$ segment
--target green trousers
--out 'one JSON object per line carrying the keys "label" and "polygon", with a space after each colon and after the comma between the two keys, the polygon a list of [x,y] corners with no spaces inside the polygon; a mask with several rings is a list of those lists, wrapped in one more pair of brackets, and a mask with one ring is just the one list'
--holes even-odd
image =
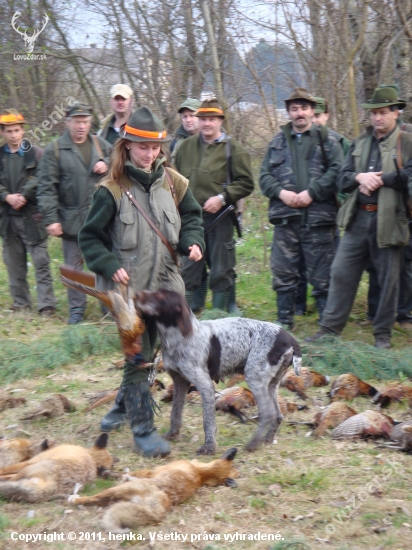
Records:
{"label": "green trousers", "polygon": [[[152,362],[157,338],[157,332],[156,323],[153,319],[149,320],[145,319],[146,328],[144,333],[142,335],[142,351],[141,353],[145,362]],[[124,368],[122,383],[121,385],[133,384],[137,384],[143,381],[147,381],[149,372],[147,368],[141,368],[135,365],[134,360],[126,360]]]}

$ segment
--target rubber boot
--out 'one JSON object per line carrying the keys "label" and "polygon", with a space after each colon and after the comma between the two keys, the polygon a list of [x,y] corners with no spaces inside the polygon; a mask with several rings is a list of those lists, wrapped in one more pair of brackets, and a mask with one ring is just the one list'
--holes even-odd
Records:
{"label": "rubber boot", "polygon": [[192,301],[193,297],[193,291],[185,291],[185,298],[189,307],[191,308]]}
{"label": "rubber boot", "polygon": [[277,295],[278,321],[280,324],[285,326],[288,330],[292,330],[294,327],[294,318],[295,296],[295,291],[287,291],[279,292],[278,290]]}
{"label": "rubber boot", "polygon": [[242,312],[241,311],[238,307],[236,301],[236,284],[233,284],[229,294],[227,308],[228,313],[233,314],[238,316],[242,316]]}
{"label": "rubber boot", "polygon": [[113,408],[108,412],[101,422],[101,431],[106,432],[117,429],[124,425],[126,422],[126,410],[124,401],[125,393],[125,387],[121,386],[115,400],[115,404]]}
{"label": "rubber boot", "polygon": [[193,313],[198,313],[204,309],[205,305],[208,286],[208,280],[206,277],[201,283],[198,288],[193,291],[193,296],[191,304],[191,309]]}
{"label": "rubber boot", "polygon": [[134,443],[136,452],[144,456],[148,457],[167,456],[170,452],[170,445],[159,435],[154,426],[154,413],[153,409],[152,398],[148,381],[144,381],[137,384],[128,384],[125,388],[125,404],[127,416],[133,435]]}
{"label": "rubber boot", "polygon": [[222,310],[226,312],[227,311],[229,295],[230,294],[230,290],[223,292],[213,292],[212,297],[212,305],[213,309],[218,309]]}
{"label": "rubber boot", "polygon": [[322,296],[316,297],[316,300],[319,317],[318,322],[318,324],[320,324],[322,320],[324,310],[326,305],[327,299],[327,295]]}

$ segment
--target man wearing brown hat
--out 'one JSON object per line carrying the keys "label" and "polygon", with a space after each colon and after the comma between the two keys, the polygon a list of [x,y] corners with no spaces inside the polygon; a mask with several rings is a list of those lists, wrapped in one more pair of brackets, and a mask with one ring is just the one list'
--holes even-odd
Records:
{"label": "man wearing brown hat", "polygon": [[208,228],[225,209],[251,193],[254,186],[249,155],[240,143],[226,134],[221,128],[225,115],[217,99],[203,101],[196,114],[199,120],[200,134],[184,140],[177,153],[175,163],[178,171],[189,179],[189,185],[196,199],[203,209],[203,220],[205,232],[206,248],[205,259],[197,263],[187,259],[182,266],[182,274],[185,284],[188,303],[193,307],[192,300],[196,297],[196,303],[200,305],[204,302],[207,290],[207,264],[210,270],[210,288],[212,292],[212,307],[226,311],[230,302],[235,309],[235,244],[233,238],[233,227],[237,220],[230,215],[223,218],[208,232]]}
{"label": "man wearing brown hat", "polygon": [[[97,183],[107,170],[111,148],[110,144],[103,139],[90,133],[92,109],[87,105],[78,102],[67,109],[66,131],[61,137],[51,143],[46,147],[39,171],[38,178],[37,200],[49,235],[62,238],[64,258],[66,264],[77,266],[82,259],[82,255],[78,245],[78,234],[86,218],[91,203],[91,199]],[[82,323],[86,306],[86,297],[82,293],[69,289],[68,296],[70,317],[68,324]],[[77,268],[82,269],[81,263]]]}
{"label": "man wearing brown hat", "polygon": [[199,119],[196,115],[196,111],[201,105],[201,101],[191,98],[187,98],[180,106],[178,112],[180,116],[181,124],[170,144],[171,161],[174,163],[177,152],[184,140],[191,136],[198,135],[200,130],[199,125]]}
{"label": "man wearing brown hat", "polygon": [[283,126],[270,143],[261,167],[260,186],[263,194],[270,199],[269,220],[275,227],[272,246],[271,263],[273,279],[273,288],[277,293],[278,321],[291,329],[294,325],[294,312],[297,292],[300,280],[299,269],[303,257],[306,266],[309,283],[313,286],[313,294],[316,300],[320,318],[325,307],[329,285],[329,275],[334,253],[334,238],[337,208],[335,198],[335,184],[343,159],[342,150],[337,139],[323,126],[317,128],[312,122],[315,105],[314,97],[304,88],[297,88],[286,101],[286,107],[291,121]]}
{"label": "man wearing brown hat", "polygon": [[131,115],[133,108],[133,91],[127,84],[116,84],[110,88],[110,105],[113,111],[114,112],[101,121],[101,128],[97,134],[100,137],[104,139],[112,145],[116,142],[119,137],[119,133],[122,126],[127,123]]}
{"label": "man wearing brown hat", "polygon": [[29,286],[27,280],[27,254],[30,253],[34,266],[37,286],[38,310],[43,317],[48,317],[54,314],[56,305],[50,268],[50,260],[47,248],[47,233],[37,206],[36,197],[37,184],[36,171],[44,150],[24,139],[24,117],[14,109],[9,109],[0,114],[0,130],[6,144],[0,147],[0,234],[3,238],[3,258],[8,270],[10,291],[13,301],[10,310],[19,311],[32,308]]}
{"label": "man wearing brown hat", "polygon": [[313,341],[328,334],[339,335],[347,322],[362,274],[369,261],[373,262],[378,275],[380,289],[379,304],[373,321],[375,348],[391,348],[390,339],[397,307],[399,280],[403,249],[409,242],[410,232],[408,226],[408,182],[412,175],[412,134],[401,131],[397,123],[399,112],[406,105],[393,87],[376,88],[371,99],[361,106],[369,110],[372,125],[355,140],[352,144],[338,180],[339,191],[351,194],[339,211],[338,224],[346,232],[341,240],[331,271],[331,281],[328,299],[319,332],[305,340]]}

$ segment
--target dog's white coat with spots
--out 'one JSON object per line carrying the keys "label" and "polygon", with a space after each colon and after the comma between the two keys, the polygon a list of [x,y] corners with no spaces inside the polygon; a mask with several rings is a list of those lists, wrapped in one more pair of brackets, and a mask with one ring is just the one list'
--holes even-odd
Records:
{"label": "dog's white coat with spots", "polygon": [[198,321],[189,309],[184,297],[174,291],[160,290],[156,292],[139,292],[135,298],[136,307],[144,314],[156,320],[162,347],[162,352],[165,369],[173,379],[174,389],[170,431],[166,434],[170,440],[178,437],[182,422],[182,413],[188,388],[191,383],[195,385],[202,397],[205,444],[198,450],[198,454],[214,454],[216,449],[215,390],[213,381],[218,382],[237,372],[243,372],[247,383],[257,402],[259,413],[259,423],[257,431],[247,445],[247,450],[254,450],[262,443],[272,443],[276,432],[283,418],[278,405],[277,393],[279,384],[288,367],[293,364],[295,373],[299,376],[302,357],[300,346],[294,338],[279,325],[245,318],[232,317],[209,321]]}

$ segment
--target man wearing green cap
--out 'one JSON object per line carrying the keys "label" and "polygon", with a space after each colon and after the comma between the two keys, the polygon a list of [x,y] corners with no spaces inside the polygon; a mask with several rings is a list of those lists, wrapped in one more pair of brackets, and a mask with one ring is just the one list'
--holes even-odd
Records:
{"label": "man wearing green cap", "polygon": [[[86,218],[91,203],[91,199],[97,183],[108,168],[111,145],[103,139],[90,133],[92,108],[87,105],[77,102],[68,108],[66,115],[66,132],[59,138],[47,146],[39,169],[38,179],[37,200],[49,235],[62,238],[64,258],[65,263],[82,270],[82,265],[76,265],[83,259],[78,244],[78,234]],[[68,288],[69,314],[68,324],[82,323],[86,306],[86,295]]]}
{"label": "man wearing green cap", "polygon": [[320,329],[314,336],[306,338],[306,341],[314,341],[328,334],[339,335],[347,322],[362,274],[369,262],[372,261],[378,274],[380,290],[379,304],[373,322],[376,348],[390,348],[391,333],[396,314],[403,247],[409,243],[410,233],[408,226],[408,184],[412,175],[412,134],[401,131],[397,123],[399,112],[406,104],[398,95],[394,87],[376,88],[371,99],[361,106],[369,110],[372,125],[352,143],[338,180],[339,191],[351,194],[340,209],[338,220],[339,226],[345,230],[332,266],[330,290]]}
{"label": "man wearing green cap", "polygon": [[322,125],[318,130],[312,121],[315,105],[314,97],[304,88],[297,88],[286,101],[286,107],[291,121],[281,127],[281,131],[275,135],[269,146],[261,167],[260,186],[264,195],[270,198],[269,219],[275,226],[272,248],[271,263],[273,278],[273,288],[277,293],[278,321],[289,328],[293,328],[295,305],[300,278],[299,269],[301,262],[305,262],[309,282],[313,287],[313,294],[316,300],[320,318],[325,307],[329,285],[330,268],[334,255],[334,236],[337,208],[335,198],[335,183],[342,163],[343,155],[338,140]]}
{"label": "man wearing green cap", "polygon": [[186,298],[193,311],[203,306],[206,297],[208,276],[207,267],[209,267],[209,285],[212,292],[212,304],[214,308],[239,313],[235,299],[235,272],[236,258],[233,234],[235,219],[229,215],[223,218],[207,233],[208,228],[225,209],[251,193],[254,185],[249,154],[239,142],[227,135],[222,126],[225,115],[217,99],[204,100],[195,115],[199,119],[200,133],[183,141],[176,155],[175,164],[179,172],[189,179],[189,184],[195,198],[203,209],[203,222],[206,235],[206,250],[204,260],[196,263],[185,259],[182,265],[182,274],[186,288]]}
{"label": "man wearing green cap", "polygon": [[178,112],[180,116],[181,124],[170,144],[171,161],[174,163],[178,149],[185,139],[192,136],[198,135],[200,130],[199,125],[199,120],[195,114],[197,110],[201,105],[201,101],[191,98],[187,98],[180,106]]}
{"label": "man wearing green cap", "polygon": [[[315,109],[314,113],[313,122],[316,126],[322,125],[326,127],[329,119],[329,106],[328,102],[325,98],[319,97],[314,97],[315,103]],[[329,128],[329,131],[339,142],[342,148],[344,157],[345,157],[349,149],[351,143],[349,139],[335,131]]]}

